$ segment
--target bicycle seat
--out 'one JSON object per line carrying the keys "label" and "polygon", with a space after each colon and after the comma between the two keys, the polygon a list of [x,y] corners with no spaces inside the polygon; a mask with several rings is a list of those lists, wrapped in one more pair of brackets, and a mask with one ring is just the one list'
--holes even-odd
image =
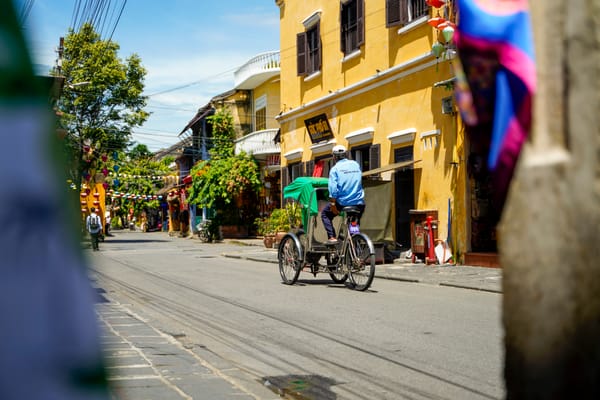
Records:
{"label": "bicycle seat", "polygon": [[350,215],[351,214],[358,214],[360,213],[360,209],[358,207],[354,206],[345,206],[340,210]]}

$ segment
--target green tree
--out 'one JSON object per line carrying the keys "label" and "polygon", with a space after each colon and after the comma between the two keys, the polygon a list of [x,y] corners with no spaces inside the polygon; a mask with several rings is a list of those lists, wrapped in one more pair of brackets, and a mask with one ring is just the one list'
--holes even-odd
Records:
{"label": "green tree", "polygon": [[[119,152],[117,159],[113,161],[120,166],[117,179],[118,183],[114,188],[116,192],[127,193],[142,196],[152,196],[160,189],[164,186],[164,177],[170,174],[169,164],[171,163],[171,159],[167,159],[159,161],[154,161],[146,153],[148,149],[145,145],[137,145],[127,153]],[[118,210],[115,214],[120,217],[125,217],[129,208],[133,208],[136,216],[145,208],[158,208],[160,204],[158,199],[147,200],[145,199],[126,199],[124,198],[119,200],[119,206]]]}
{"label": "green tree", "polygon": [[81,182],[81,176],[93,178],[101,166],[103,155],[109,152],[125,150],[130,143],[132,129],[143,124],[149,115],[144,109],[147,99],[142,93],[144,88],[145,71],[138,56],[133,54],[123,62],[118,56],[119,45],[114,42],[102,40],[91,24],[84,24],[78,32],[71,29],[65,39],[62,66],[62,73],[65,79],[63,92],[57,103],[62,125],[67,131],[66,144],[73,161],[69,173],[74,182]]}
{"label": "green tree", "polygon": [[128,154],[129,158],[133,160],[146,159],[151,158],[153,154],[148,148],[145,144],[136,144],[129,152]]}
{"label": "green tree", "polygon": [[210,151],[211,160],[202,160],[192,168],[192,187],[189,194],[188,201],[201,207],[216,208],[218,215],[228,216],[229,220],[217,222],[232,223],[245,222],[251,224],[254,219],[248,210],[240,210],[235,207],[234,200],[250,193],[254,193],[261,188],[262,184],[258,166],[254,158],[246,153],[234,154],[234,126],[233,119],[229,111],[225,109],[220,109],[209,120],[213,128],[213,146]]}

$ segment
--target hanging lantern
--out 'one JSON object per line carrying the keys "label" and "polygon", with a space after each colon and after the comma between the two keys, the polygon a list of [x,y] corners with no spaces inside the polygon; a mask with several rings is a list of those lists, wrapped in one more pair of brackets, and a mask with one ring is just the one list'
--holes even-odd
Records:
{"label": "hanging lantern", "polygon": [[85,192],[81,192],[80,195],[83,199],[84,198],[87,196],[87,193],[84,191]]}
{"label": "hanging lantern", "polygon": [[105,162],[107,161],[108,157],[106,154],[102,154],[101,157],[102,161]]}
{"label": "hanging lantern", "polygon": [[426,4],[432,7],[437,8],[441,8],[444,4],[445,6],[445,1],[443,0],[426,0]]}
{"label": "hanging lantern", "polygon": [[99,206],[100,202],[98,200],[94,200],[93,203],[94,206]]}
{"label": "hanging lantern", "polygon": [[115,186],[119,186],[120,182],[118,179],[114,179],[113,181],[113,185]]}
{"label": "hanging lantern", "polygon": [[439,17],[434,17],[429,19],[428,22],[429,25],[435,28],[439,27],[438,26],[447,21],[442,17],[437,16]]}
{"label": "hanging lantern", "polygon": [[109,184],[107,182],[103,182],[103,183],[102,185],[105,190],[107,190],[109,188]]}
{"label": "hanging lantern", "polygon": [[441,43],[437,42],[435,42],[432,46],[432,51],[435,57],[438,58],[440,57],[443,52],[445,48],[444,47]]}
{"label": "hanging lantern", "polygon": [[452,26],[448,25],[442,30],[442,34],[447,44],[448,43],[452,40],[455,31],[454,28]]}
{"label": "hanging lantern", "polygon": [[88,203],[84,200],[81,200],[80,203],[83,207],[84,206]]}
{"label": "hanging lantern", "polygon": [[93,193],[93,195],[95,198],[99,198],[100,194],[98,192],[94,192],[96,193]]}
{"label": "hanging lantern", "polygon": [[109,171],[108,170],[107,168],[103,168],[102,171],[102,173],[105,177],[108,176]]}
{"label": "hanging lantern", "polygon": [[87,212],[87,208],[81,208],[81,212],[84,213],[86,213]]}
{"label": "hanging lantern", "polygon": [[118,173],[118,172],[120,168],[120,166],[118,165],[114,165],[113,168],[114,171]]}

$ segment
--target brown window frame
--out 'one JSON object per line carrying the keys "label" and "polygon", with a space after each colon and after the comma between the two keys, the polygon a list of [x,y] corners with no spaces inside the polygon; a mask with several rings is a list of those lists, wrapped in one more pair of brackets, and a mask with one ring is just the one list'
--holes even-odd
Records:
{"label": "brown window frame", "polygon": [[425,0],[386,0],[386,27],[402,26],[406,25],[424,16],[429,15],[429,7]]}
{"label": "brown window frame", "polygon": [[265,130],[267,126],[266,123],[266,107],[262,107],[262,108],[256,110],[255,115],[255,129],[256,131]]}
{"label": "brown window frame", "polygon": [[320,21],[319,21],[304,32],[297,34],[297,76],[308,76],[321,70],[321,54],[320,25]]}
{"label": "brown window frame", "polygon": [[340,6],[340,42],[341,50],[344,55],[348,55],[360,49],[365,40],[364,15],[364,0],[350,0],[348,1],[341,1]]}

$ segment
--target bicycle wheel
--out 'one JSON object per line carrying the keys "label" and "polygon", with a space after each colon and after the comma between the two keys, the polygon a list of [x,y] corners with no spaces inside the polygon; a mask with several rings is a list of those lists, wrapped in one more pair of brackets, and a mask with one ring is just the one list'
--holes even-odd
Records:
{"label": "bicycle wheel", "polygon": [[359,291],[363,291],[369,288],[374,278],[375,270],[375,259],[374,248],[369,238],[363,234],[357,234],[352,237],[352,240],[356,254],[353,258],[352,251],[349,245],[346,255],[346,262],[348,263],[349,277],[354,289]]}
{"label": "bicycle wheel", "polygon": [[298,243],[291,234],[287,234],[281,241],[278,248],[279,271],[284,284],[293,285],[297,280],[301,269],[302,260],[301,257],[301,250]]}
{"label": "bicycle wheel", "polygon": [[329,269],[329,274],[334,283],[339,284],[345,283],[348,278],[348,274],[343,271],[343,266],[337,262],[338,258],[336,254],[333,252],[326,255],[327,265],[328,271]]}

